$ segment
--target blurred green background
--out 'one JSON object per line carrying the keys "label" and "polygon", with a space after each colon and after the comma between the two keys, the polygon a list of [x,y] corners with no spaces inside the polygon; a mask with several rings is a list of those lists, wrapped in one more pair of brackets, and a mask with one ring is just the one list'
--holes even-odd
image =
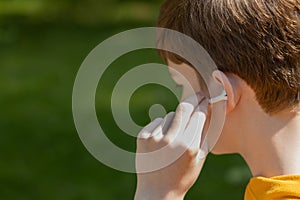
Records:
{"label": "blurred green background", "polygon": [[[0,199],[11,200],[61,200],[92,200],[101,199],[105,200],[128,199],[133,199],[136,179],[135,175],[119,172],[103,165],[91,156],[80,141],[73,122],[72,113],[72,87],[77,72],[82,62],[89,52],[102,41],[108,37],[127,29],[148,26],[155,26],[161,0],[0,0],[0,104],[1,108],[0,125]],[[236,155],[218,156],[210,155],[198,180],[185,199],[226,199],[230,200],[243,199],[244,190],[250,176],[248,169],[242,159]],[[146,50],[131,53],[123,56],[112,64],[99,84],[102,93],[97,92],[96,104],[98,116],[101,120],[101,125],[111,133],[110,139],[123,148],[134,151],[135,138],[129,138],[118,129],[112,119],[111,113],[109,109],[110,97],[114,85],[121,75],[136,65],[151,62],[161,62],[155,51]],[[176,101],[168,99],[168,92],[154,85],[144,87],[142,91],[137,92],[131,103],[130,111],[139,124],[143,125],[149,122],[146,106],[158,100],[154,96],[159,96],[160,103],[169,105],[168,110],[176,109]]]}

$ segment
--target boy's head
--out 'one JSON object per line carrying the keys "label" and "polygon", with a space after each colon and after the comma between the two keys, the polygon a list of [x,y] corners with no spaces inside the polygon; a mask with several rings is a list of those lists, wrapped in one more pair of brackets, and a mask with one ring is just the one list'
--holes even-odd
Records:
{"label": "boy's head", "polygon": [[[300,84],[300,0],[182,0],[165,0],[162,6],[158,22],[158,26],[175,30],[185,34],[191,37],[202,45],[208,52],[215,62],[219,69],[225,73],[230,73],[236,75],[242,79],[253,89],[257,101],[261,107],[266,113],[271,114],[277,113],[283,110],[292,109],[299,104]],[[177,64],[186,63],[186,61],[175,55],[167,52],[160,52],[165,59]]]}

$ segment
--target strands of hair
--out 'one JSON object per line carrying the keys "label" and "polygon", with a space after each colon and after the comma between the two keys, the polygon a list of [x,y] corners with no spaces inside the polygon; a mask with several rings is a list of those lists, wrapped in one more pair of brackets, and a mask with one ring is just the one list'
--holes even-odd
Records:
{"label": "strands of hair", "polygon": [[[300,79],[300,0],[187,0],[165,0],[162,6],[158,22],[158,26],[175,30],[183,33],[191,37],[198,42],[206,49],[221,71],[235,74],[242,78],[255,91],[257,100],[263,109],[270,114],[286,109],[292,110],[295,106],[299,105]],[[169,59],[176,63],[187,62],[178,56],[168,52],[161,51],[160,54],[165,60]],[[160,39],[162,43],[164,39],[162,35]]]}

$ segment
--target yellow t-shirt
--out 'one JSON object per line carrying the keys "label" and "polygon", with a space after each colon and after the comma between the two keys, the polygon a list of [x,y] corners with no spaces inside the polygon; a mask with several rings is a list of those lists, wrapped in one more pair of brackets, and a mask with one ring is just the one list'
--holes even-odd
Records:
{"label": "yellow t-shirt", "polygon": [[245,196],[244,200],[285,200],[292,199],[290,200],[300,199],[300,175],[289,175],[287,176],[279,176],[271,178],[257,177],[251,179],[246,189]]}

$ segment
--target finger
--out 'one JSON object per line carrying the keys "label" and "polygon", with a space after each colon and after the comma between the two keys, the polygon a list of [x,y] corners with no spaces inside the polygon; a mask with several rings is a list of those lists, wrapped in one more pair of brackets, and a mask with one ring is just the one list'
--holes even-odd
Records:
{"label": "finger", "polygon": [[138,138],[141,139],[149,139],[147,138],[151,137],[152,132],[156,129],[158,125],[160,125],[163,120],[162,118],[158,118],[156,119],[143,128],[138,135]]}
{"label": "finger", "polygon": [[201,102],[196,108],[192,115],[184,133],[182,136],[182,138],[178,138],[182,141],[189,147],[196,149],[199,149],[203,135],[204,128],[207,117],[207,111],[208,103],[207,99],[205,99],[201,101]]}
{"label": "finger", "polygon": [[206,122],[205,120],[204,126],[202,132],[202,137],[200,143],[200,145],[201,149],[203,144],[204,146],[206,135],[207,135],[207,131],[209,127],[210,123],[211,113],[211,104],[210,104],[208,99],[204,99],[203,102],[200,103],[198,107],[198,109],[204,113],[205,113],[206,117]]}
{"label": "finger", "polygon": [[167,132],[174,118],[175,114],[175,112],[170,112],[165,118],[165,120],[163,126],[163,134],[165,135]]}
{"label": "finger", "polygon": [[197,154],[197,158],[196,158],[198,162],[201,161],[202,161],[202,164],[204,162],[206,157],[208,153],[207,153],[204,151],[200,149],[199,150]]}
{"label": "finger", "polygon": [[194,120],[196,121],[197,119],[199,123],[196,129],[194,141],[192,145],[195,148],[200,148],[200,146],[202,139],[204,136],[205,126],[207,121],[208,113],[208,109],[209,103],[207,99],[204,99],[197,107],[195,110],[194,114],[199,116]]}
{"label": "finger", "polygon": [[161,123],[161,124],[158,125],[152,133],[151,137],[153,137],[153,139],[159,140],[163,138],[164,135],[168,129],[169,125],[172,121],[175,114],[174,112],[171,112],[166,115]]}
{"label": "finger", "polygon": [[204,112],[202,112],[198,107],[192,115],[185,131],[183,135],[183,140],[184,140],[186,145],[193,149],[199,149],[200,147],[201,139],[203,131],[203,128],[206,120],[206,116]]}
{"label": "finger", "polygon": [[182,132],[183,133],[189,121],[192,114],[199,102],[200,101],[203,99],[203,96],[197,95],[193,95],[181,103],[179,105],[176,110],[176,112],[173,120],[168,131],[166,136],[167,138],[172,140],[176,137],[178,133]]}

